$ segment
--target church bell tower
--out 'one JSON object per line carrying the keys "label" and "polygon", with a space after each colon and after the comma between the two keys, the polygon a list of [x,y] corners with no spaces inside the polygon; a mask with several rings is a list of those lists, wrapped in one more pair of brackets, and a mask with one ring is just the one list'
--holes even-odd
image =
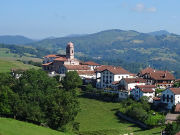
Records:
{"label": "church bell tower", "polygon": [[69,59],[74,59],[74,46],[72,42],[70,42],[67,44],[66,51],[66,58]]}

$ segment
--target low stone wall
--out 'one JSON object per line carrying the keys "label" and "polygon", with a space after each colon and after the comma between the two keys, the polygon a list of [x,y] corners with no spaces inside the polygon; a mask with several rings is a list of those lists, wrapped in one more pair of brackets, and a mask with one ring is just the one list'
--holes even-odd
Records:
{"label": "low stone wall", "polygon": [[118,112],[117,115],[123,119],[135,124],[139,125],[141,128],[145,129],[149,129],[149,127],[143,123],[139,121],[133,119],[127,116],[120,112]]}

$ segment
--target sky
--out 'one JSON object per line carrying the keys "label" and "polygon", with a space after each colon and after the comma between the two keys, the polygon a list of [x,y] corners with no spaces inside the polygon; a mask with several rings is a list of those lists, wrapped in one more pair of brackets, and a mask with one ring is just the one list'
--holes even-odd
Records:
{"label": "sky", "polygon": [[0,0],[0,35],[22,35],[31,38],[36,39],[40,39],[53,36],[56,37],[60,37],[69,35],[74,34],[86,34],[95,33],[100,31],[112,29],[131,30],[135,30],[141,32],[149,32],[161,30],[166,30],[173,33],[180,34],[180,0]]}

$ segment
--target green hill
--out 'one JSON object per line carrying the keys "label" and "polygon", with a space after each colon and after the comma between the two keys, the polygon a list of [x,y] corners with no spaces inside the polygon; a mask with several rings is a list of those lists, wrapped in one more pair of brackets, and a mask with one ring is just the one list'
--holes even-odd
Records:
{"label": "green hill", "polygon": [[29,123],[23,122],[16,120],[8,118],[0,118],[0,135],[70,135],[68,134],[67,134],[60,132],[47,128],[39,126]]}
{"label": "green hill", "polygon": [[134,135],[150,135],[154,134],[155,135],[159,135],[161,130],[161,128],[154,128],[150,130],[143,130],[135,125],[126,121],[122,120],[117,118],[115,114],[117,110],[119,107],[119,103],[105,102],[93,99],[90,99],[81,97],[79,98],[80,102],[81,112],[79,112],[77,117],[75,121],[80,123],[80,131],[81,135],[117,135],[130,133],[134,133]]}
{"label": "green hill", "polygon": [[1,36],[0,37],[0,43],[7,44],[25,44],[30,43],[35,41],[33,40],[23,36],[17,35],[3,35]]}
{"label": "green hill", "polygon": [[38,69],[39,67],[34,66],[26,64],[21,63],[23,62],[17,61],[14,59],[0,58],[0,72],[10,72],[12,68],[28,69],[33,68]]}
{"label": "green hill", "polygon": [[180,71],[180,36],[173,34],[156,34],[142,33],[130,30],[131,31],[126,31],[116,29],[112,30],[103,31],[98,33],[74,37],[65,37],[52,39],[48,39],[33,43],[28,45],[30,45],[38,47],[42,47],[58,53],[64,51],[66,46],[67,42],[72,41],[75,45],[76,56],[83,60],[83,57],[87,58],[91,58],[93,60],[101,61],[105,61],[111,64],[115,63],[120,65],[122,60],[128,63],[142,63],[147,66],[150,65],[155,68],[160,69],[174,71]]}

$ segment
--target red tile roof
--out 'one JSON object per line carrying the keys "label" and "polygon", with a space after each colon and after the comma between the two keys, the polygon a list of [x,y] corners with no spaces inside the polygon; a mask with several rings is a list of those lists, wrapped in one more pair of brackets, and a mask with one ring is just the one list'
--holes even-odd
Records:
{"label": "red tile roof", "polygon": [[111,66],[112,67],[108,67],[101,71],[101,72],[107,70],[114,74],[131,74],[131,73],[121,67],[117,67]]}
{"label": "red tile roof", "polygon": [[149,73],[149,75],[152,79],[157,80],[175,80],[174,76],[172,76],[174,75],[167,71],[158,71],[156,72]]}
{"label": "red tile roof", "polygon": [[82,63],[85,65],[97,66],[101,65],[92,61],[89,61],[87,62]]}
{"label": "red tile roof", "polygon": [[65,57],[59,57],[55,59],[53,60],[55,61],[66,61],[68,59]]}
{"label": "red tile roof", "polygon": [[169,88],[173,93],[179,95],[180,93],[180,88]]}
{"label": "red tile roof", "polygon": [[149,88],[150,89],[146,88],[144,89],[140,89],[142,92],[147,93],[153,93],[155,91],[153,90]]}
{"label": "red tile roof", "polygon": [[153,100],[158,101],[162,99],[158,97],[154,97]]}
{"label": "red tile roof", "polygon": [[156,70],[149,67],[146,68],[140,71],[140,74],[143,75],[147,73],[155,72],[153,71]]}
{"label": "red tile roof", "polygon": [[174,135],[180,135],[180,132],[179,132]]}
{"label": "red tile roof", "polygon": [[139,85],[136,87],[143,88],[156,88],[156,86],[154,85]]}
{"label": "red tile roof", "polygon": [[69,70],[91,70],[89,69],[91,68],[86,65],[64,65],[65,68]]}
{"label": "red tile roof", "polygon": [[109,67],[114,67],[110,65],[102,65],[99,67],[95,68],[95,71],[100,72],[108,68]]}
{"label": "red tile roof", "polygon": [[43,57],[60,57],[56,54],[50,54],[46,56]]}
{"label": "red tile roof", "polygon": [[154,85],[137,85],[139,86],[135,86],[138,87],[142,92],[147,93],[151,93],[155,91],[152,89],[157,87]]}
{"label": "red tile roof", "polygon": [[176,104],[175,112],[180,112],[180,104]]}
{"label": "red tile roof", "polygon": [[44,66],[52,65],[52,62],[48,62],[50,63],[41,64]]}
{"label": "red tile roof", "polygon": [[77,71],[79,75],[95,75],[95,72],[93,71]]}
{"label": "red tile roof", "polygon": [[124,78],[124,80],[128,83],[147,83],[145,82],[147,81],[142,78]]}
{"label": "red tile roof", "polygon": [[115,85],[119,83],[119,81],[116,81],[112,82],[113,85]]}

